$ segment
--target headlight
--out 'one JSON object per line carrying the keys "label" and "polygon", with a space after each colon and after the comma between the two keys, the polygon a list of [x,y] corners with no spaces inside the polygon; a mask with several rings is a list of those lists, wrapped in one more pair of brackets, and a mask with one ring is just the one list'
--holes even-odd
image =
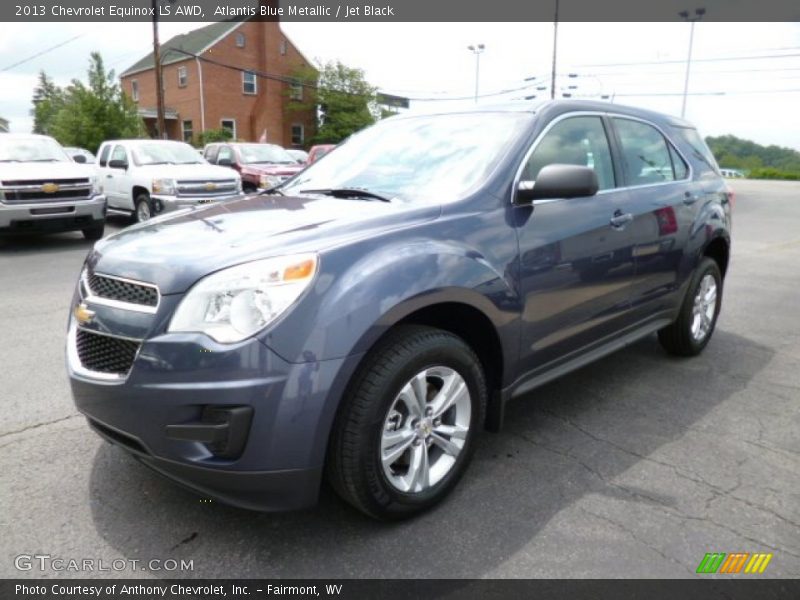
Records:
{"label": "headlight", "polygon": [[154,179],[152,182],[152,189],[153,193],[158,193],[166,195],[176,195],[176,185],[174,179]]}
{"label": "headlight", "polygon": [[179,305],[168,327],[168,332],[202,332],[221,343],[232,343],[240,341],[263,329],[289,308],[312,282],[318,266],[318,257],[314,254],[302,254],[255,261],[228,268],[203,278],[191,288]]}
{"label": "headlight", "polygon": [[103,190],[97,177],[93,177],[90,179],[91,185],[91,195],[94,196],[102,194]]}
{"label": "headlight", "polygon": [[259,187],[267,189],[272,188],[276,186],[280,183],[281,179],[275,176],[265,175],[261,175],[259,182]]}

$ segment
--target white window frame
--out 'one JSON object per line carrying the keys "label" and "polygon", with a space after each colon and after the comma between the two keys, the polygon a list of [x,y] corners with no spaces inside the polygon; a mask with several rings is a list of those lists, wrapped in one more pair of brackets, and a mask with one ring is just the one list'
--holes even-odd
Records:
{"label": "white window frame", "polygon": [[178,87],[181,88],[187,87],[188,83],[188,68],[185,66],[179,66],[177,70]]}
{"label": "white window frame", "polygon": [[[190,143],[193,136],[193,119],[181,120],[181,125],[182,141],[187,142],[185,143]],[[187,130],[186,125],[189,122],[190,126],[188,130],[191,134],[188,140],[186,138],[186,134]]]}
{"label": "white window frame", "polygon": [[133,101],[138,102],[139,100],[139,87],[137,79],[131,79],[131,97]]}
{"label": "white window frame", "polygon": [[[242,71],[242,93],[245,95],[257,95],[258,91],[258,77],[254,71]],[[247,75],[252,75],[253,79],[253,92],[248,92],[245,88]]]}
{"label": "white window frame", "polygon": [[[299,123],[293,123],[291,126],[291,142],[293,146],[302,146],[305,141],[305,129],[303,124]],[[300,141],[295,143],[294,136],[294,130],[296,127],[300,127]]]}
{"label": "white window frame", "polygon": [[232,131],[232,137],[230,141],[236,141],[237,137],[237,126],[236,119],[230,118],[222,118],[220,121],[220,125],[221,129],[228,129],[224,125],[225,122],[229,122],[233,124]]}
{"label": "white window frame", "polygon": [[246,37],[244,33],[242,32],[237,32],[235,38],[235,44],[237,48],[245,48],[246,44]]}
{"label": "white window frame", "polygon": [[302,83],[298,82],[288,84],[290,85],[289,98],[296,101],[303,101],[303,87]]}

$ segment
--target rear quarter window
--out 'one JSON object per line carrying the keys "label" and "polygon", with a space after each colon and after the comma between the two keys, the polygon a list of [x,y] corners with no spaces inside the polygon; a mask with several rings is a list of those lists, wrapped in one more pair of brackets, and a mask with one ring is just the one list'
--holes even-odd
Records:
{"label": "rear quarter window", "polygon": [[110,151],[111,146],[109,144],[105,144],[101,149],[98,161],[99,166],[105,167],[107,164],[108,158]]}
{"label": "rear quarter window", "polygon": [[702,137],[696,129],[690,128],[674,128],[676,134],[686,145],[686,149],[697,162],[703,171],[710,172],[720,175],[719,168],[713,155]]}

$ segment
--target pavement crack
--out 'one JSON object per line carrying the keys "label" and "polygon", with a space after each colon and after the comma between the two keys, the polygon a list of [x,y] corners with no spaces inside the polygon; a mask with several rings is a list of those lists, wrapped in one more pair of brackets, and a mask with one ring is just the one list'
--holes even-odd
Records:
{"label": "pavement crack", "polygon": [[63,417],[49,421],[38,423],[15,430],[0,434],[0,439],[10,436],[28,432],[29,431],[62,422],[78,417],[83,416],[79,413],[74,413]]}
{"label": "pavement crack", "polygon": [[187,544],[191,542],[198,537],[198,532],[195,531],[185,538],[173,546],[170,550],[175,550],[179,547],[183,545]]}

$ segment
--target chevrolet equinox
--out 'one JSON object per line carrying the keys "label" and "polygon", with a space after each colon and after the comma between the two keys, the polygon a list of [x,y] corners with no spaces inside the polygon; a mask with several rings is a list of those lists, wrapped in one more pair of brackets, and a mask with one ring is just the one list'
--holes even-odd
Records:
{"label": "chevrolet equinox", "polygon": [[507,401],[654,332],[667,352],[686,357],[701,353],[713,334],[729,259],[732,198],[702,137],[689,122],[651,112],[590,101],[563,101],[523,107],[512,105],[445,114],[396,116],[358,133],[309,168],[271,190],[215,204],[187,208],[123,230],[96,243],[79,276],[68,327],[67,362],[75,403],[96,432],[160,473],[203,494],[240,507],[272,511],[313,505],[324,477],[346,501],[373,517],[392,520],[417,514],[442,500],[464,473],[481,429],[498,430]]}

